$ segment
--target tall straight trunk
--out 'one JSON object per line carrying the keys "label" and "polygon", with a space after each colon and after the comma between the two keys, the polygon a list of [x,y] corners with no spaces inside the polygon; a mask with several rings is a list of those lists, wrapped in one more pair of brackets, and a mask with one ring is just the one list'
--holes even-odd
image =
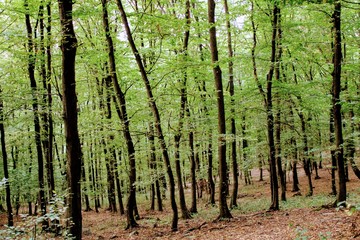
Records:
{"label": "tall straight trunk", "polygon": [[86,213],[87,211],[91,211],[92,210],[90,206],[90,202],[88,194],[88,190],[86,184],[85,184],[87,180],[86,178],[86,174],[85,167],[84,159],[82,159],[81,170],[82,168],[81,173],[82,176],[81,177],[84,184],[83,190],[84,194],[85,202],[85,209]]}
{"label": "tall straight trunk", "polygon": [[151,86],[141,58],[140,54],[137,49],[130,29],[126,14],[123,7],[121,0],[116,0],[117,5],[121,15],[122,20],[128,40],[136,61],[142,77],[146,90],[149,104],[152,111],[159,141],[163,156],[164,164],[166,168],[169,180],[170,192],[170,197],[171,205],[173,213],[173,217],[171,227],[174,232],[178,229],[178,211],[175,196],[175,182],[173,174],[171,167],[170,160],[166,144],[161,125],[161,120],[159,112],[153,95]]}
{"label": "tall straight trunk", "polygon": [[292,175],[293,180],[292,187],[292,192],[296,192],[300,190],[299,185],[298,175],[297,170],[297,164],[298,160],[297,153],[297,145],[296,140],[294,135],[295,133],[295,129],[294,116],[292,104],[294,104],[291,102],[289,113],[290,117],[290,128],[292,132],[292,135],[290,139],[290,145],[292,149],[291,151],[292,163],[293,161],[292,169],[293,177]]}
{"label": "tall straight trunk", "polygon": [[279,210],[278,182],[277,176],[276,153],[274,137],[274,121],[273,110],[272,89],[273,77],[275,65],[276,61],[277,61],[276,56],[276,51],[277,47],[276,45],[278,25],[278,19],[280,11],[278,7],[276,2],[274,3],[272,24],[273,28],[271,44],[271,64],[270,69],[267,75],[267,87],[266,98],[267,126],[268,138],[269,150],[270,172],[271,184],[272,188],[271,190],[272,200],[270,208],[272,210]]}
{"label": "tall straight trunk", "polygon": [[[185,67],[184,74],[182,81],[181,79],[180,100],[179,124],[176,133],[174,137],[175,147],[175,165],[177,177],[178,189],[179,193],[180,207],[182,214],[182,219],[190,219],[191,217],[190,211],[187,209],[185,197],[184,187],[182,181],[180,159],[180,140],[182,136],[182,131],[184,122],[185,112],[187,107],[187,75]],[[185,20],[186,18],[186,29],[184,33],[183,47],[182,50],[185,60],[187,57],[187,51],[190,34],[190,1],[188,0],[186,2]]]}
{"label": "tall straight trunk", "polygon": [[81,186],[80,182],[81,178],[81,159],[82,155],[78,130],[78,122],[77,103],[75,69],[75,62],[77,46],[77,41],[74,30],[72,15],[72,6],[73,2],[70,0],[58,0],[60,17],[62,38],[61,39],[62,61],[62,69],[63,111],[65,132],[66,144],[67,174],[67,178],[69,193],[67,201],[67,215],[69,232],[75,239],[81,239],[82,235],[82,224],[81,201]]}
{"label": "tall straight trunk", "polygon": [[122,198],[122,189],[120,181],[120,179],[118,170],[118,166],[116,157],[116,153],[113,149],[112,155],[113,153],[113,158],[115,159],[114,164],[115,181],[116,185],[117,196],[118,200],[119,208],[120,215],[124,215],[125,213],[125,211]]}
{"label": "tall straight trunk", "polygon": [[277,176],[276,163],[276,154],[274,138],[274,118],[273,114],[272,93],[272,82],[273,78],[276,59],[276,51],[277,47],[276,42],[277,37],[278,21],[278,15],[280,10],[278,7],[276,2],[274,2],[272,25],[271,55],[270,62],[271,62],[270,69],[267,75],[267,79],[266,80],[267,84],[266,88],[267,92],[264,91],[257,74],[257,67],[256,63],[255,52],[257,44],[257,32],[254,20],[254,1],[251,1],[251,19],[253,34],[253,46],[251,51],[253,66],[253,74],[258,88],[261,95],[262,95],[267,115],[267,131],[268,135],[269,157],[270,177],[271,197],[271,201],[270,210],[279,210],[278,182]]}
{"label": "tall straight trunk", "polygon": [[[286,182],[285,177],[286,169],[284,174],[282,167],[281,146],[281,116],[280,105],[281,107],[280,93],[276,92],[275,96],[276,100],[276,103],[278,106],[276,110],[274,128],[275,126],[275,143],[276,161],[278,172],[278,178],[280,179],[281,195],[281,200],[286,202]],[[278,10],[277,37],[277,43],[276,41],[277,48],[277,52],[275,68],[275,78],[277,82],[281,82],[280,75],[280,68],[282,57],[282,38],[281,17],[281,13],[279,8]]]}
{"label": "tall straight trunk", "polygon": [[298,113],[301,123],[302,134],[303,144],[303,165],[305,173],[308,179],[309,190],[306,196],[312,196],[313,194],[313,188],[311,176],[311,164],[309,154],[308,139],[306,129],[306,121],[302,112],[300,110]]}
{"label": "tall straight trunk", "polygon": [[216,95],[217,100],[218,122],[218,143],[219,179],[220,183],[219,184],[219,214],[218,219],[229,218],[233,218],[229,210],[226,199],[227,191],[228,187],[226,153],[226,141],[225,134],[226,134],[224,96],[222,82],[222,73],[219,64],[217,43],[215,23],[215,0],[208,0],[208,21],[210,25],[209,33],[210,41],[210,47],[212,63],[212,67],[215,85]]}
{"label": "tall straight trunk", "polygon": [[[210,128],[206,133],[208,141],[207,143],[206,150],[206,157],[208,161],[207,170],[207,178],[209,190],[209,203],[214,206],[215,204],[215,184],[213,176],[213,155],[212,150],[213,152],[212,145],[212,128]],[[207,100],[210,96],[207,92],[206,85],[206,81],[202,80],[198,82],[198,87],[203,104],[204,105],[200,111],[204,113],[207,119],[209,118],[209,110],[207,106]],[[203,44],[198,44],[198,48],[200,53],[200,58],[201,62],[204,62]],[[194,157],[195,171],[199,165],[196,159],[195,154]],[[195,19],[198,24],[199,22],[199,17],[195,15]],[[198,39],[202,39],[201,35],[202,34],[198,33]],[[197,4],[193,3],[193,9],[196,9],[196,5]],[[194,81],[198,81],[198,77],[196,76]],[[195,185],[196,183],[196,177],[195,179]],[[196,193],[195,196],[196,198]]]}
{"label": "tall straight trunk", "polygon": [[[25,14],[26,27],[27,31],[28,49],[28,71],[31,89],[32,89],[32,105],[34,117],[35,142],[36,146],[38,167],[38,173],[39,195],[39,202],[42,216],[46,215],[46,207],[44,185],[44,172],[43,153],[41,143],[41,132],[38,101],[37,96],[37,86],[35,78],[35,59],[33,38],[32,33],[32,29],[30,19],[29,6],[27,0],[25,0],[24,5],[26,13]],[[45,229],[49,226],[45,219],[42,223],[43,229]]]}
{"label": "tall straight trunk", "polygon": [[107,0],[102,0],[103,18],[103,23],[106,37],[108,54],[109,62],[109,71],[112,82],[115,92],[117,100],[119,104],[120,116],[123,127],[123,133],[127,148],[128,154],[130,171],[129,178],[129,194],[127,204],[127,228],[132,228],[138,226],[138,225],[135,219],[134,214],[136,203],[136,188],[135,184],[136,180],[136,171],[135,150],[132,138],[130,131],[129,121],[127,113],[126,101],[125,96],[118,82],[116,70],[116,66],[113,41],[110,32],[109,21],[108,17],[107,4]]}
{"label": "tall straight trunk", "polygon": [[227,17],[226,22],[227,34],[227,38],[228,54],[229,60],[228,64],[229,78],[228,84],[231,101],[231,106],[230,113],[231,111],[230,124],[232,138],[231,141],[231,151],[232,173],[233,181],[231,199],[230,203],[230,207],[237,207],[238,185],[238,167],[236,149],[236,133],[235,110],[234,87],[233,59],[232,61],[233,55],[232,42],[231,27],[229,17],[229,13],[228,4],[227,0],[224,0],[224,7],[225,13]]}
{"label": "tall straight trunk", "polygon": [[345,143],[345,147],[346,153],[344,153],[344,158],[348,160],[348,161],[351,165],[353,171],[356,176],[360,179],[360,171],[355,162],[355,154],[356,150],[355,145],[355,138],[354,140],[355,132],[355,125],[354,118],[355,116],[353,108],[351,108],[349,112],[350,130],[350,135],[348,139]]}
{"label": "tall straight trunk", "polygon": [[195,159],[194,140],[194,133],[191,129],[188,136],[190,151],[190,165],[191,185],[191,197],[192,201],[190,211],[192,213],[197,213],[197,203],[196,198],[197,200],[196,189],[196,166]]}
{"label": "tall straight trunk", "polygon": [[[40,61],[40,78],[41,78],[44,91],[42,99],[43,103],[42,104],[43,108],[41,112],[42,122],[42,144],[44,155],[46,162],[45,167],[46,165],[47,180],[49,195],[52,199],[55,189],[54,176],[52,162],[52,146],[50,146],[50,142],[52,143],[52,139],[50,140],[50,119],[49,115],[51,104],[49,106],[49,96],[51,99],[51,95],[49,95],[49,88],[50,80],[47,71],[51,72],[51,52],[49,48],[51,39],[48,39],[48,44],[45,50],[45,37],[44,8],[44,4],[42,1],[39,7],[39,19],[40,41],[39,45]],[[49,31],[46,35],[49,36]],[[54,137],[52,132],[51,137]],[[50,28],[47,26],[47,30]],[[48,61],[46,65],[46,60]],[[49,24],[49,17],[48,22]],[[51,84],[50,87],[51,90]]]}
{"label": "tall straight trunk", "polygon": [[[336,182],[336,172],[337,168],[335,152],[332,148],[330,151],[331,159],[331,194],[335,196],[337,195]],[[329,140],[330,144],[335,144],[334,128],[333,111],[333,107],[331,107],[330,113],[329,130],[330,134],[330,138]]]}
{"label": "tall straight trunk", "polygon": [[334,121],[335,143],[336,148],[335,153],[337,164],[338,180],[338,192],[336,202],[337,204],[346,202],[346,184],[345,167],[343,155],[343,140],[342,127],[341,104],[340,98],[341,86],[341,74],[342,52],[341,46],[342,42],[341,37],[341,1],[335,1],[334,3],[333,24],[334,36],[333,63],[334,69],[332,74],[333,78],[332,87],[332,97],[333,115]]}
{"label": "tall straight trunk", "polygon": [[157,168],[156,157],[155,151],[156,151],[154,138],[154,130],[153,123],[150,123],[149,126],[149,132],[148,137],[150,145],[150,166],[154,172],[154,179],[155,177],[154,185],[156,193],[157,203],[158,211],[163,211],[162,200],[162,198],[160,188],[159,177]]}
{"label": "tall straight trunk", "polygon": [[52,23],[51,10],[51,1],[46,5],[47,13],[47,22],[46,26],[47,36],[46,54],[47,59],[46,84],[47,97],[48,125],[48,152],[46,160],[47,162],[48,179],[51,193],[53,195],[55,191],[55,180],[54,176],[53,155],[54,131],[53,123],[52,110],[52,91],[51,87],[52,71],[52,60],[51,47],[52,35],[51,31],[52,31],[51,27]]}
{"label": "tall straight trunk", "polygon": [[9,180],[8,161],[6,147],[5,135],[4,122],[4,112],[3,107],[4,109],[3,102],[1,94],[2,96],[2,90],[0,87],[0,129],[1,145],[1,149],[3,161],[3,165],[4,177],[6,182],[5,184],[6,200],[7,212],[8,222],[8,226],[13,226],[13,215],[11,201],[11,194]]}

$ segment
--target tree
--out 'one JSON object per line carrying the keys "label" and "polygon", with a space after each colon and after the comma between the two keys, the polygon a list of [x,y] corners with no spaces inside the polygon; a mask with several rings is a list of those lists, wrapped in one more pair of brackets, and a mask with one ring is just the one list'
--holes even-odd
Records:
{"label": "tree", "polygon": [[341,67],[342,61],[341,20],[341,1],[335,1],[334,4],[333,22],[334,26],[334,40],[333,59],[333,63],[334,69],[332,74],[333,78],[332,87],[332,97],[333,117],[334,121],[335,143],[336,148],[335,153],[337,163],[338,181],[338,186],[339,190],[337,195],[336,204],[343,204],[346,200],[346,184],[345,167],[343,153],[343,146],[342,123],[340,95],[341,89]]}
{"label": "tree", "polygon": [[216,92],[218,117],[218,153],[219,175],[220,180],[219,189],[219,214],[218,219],[227,218],[233,218],[228,208],[226,197],[227,190],[228,186],[227,177],[226,149],[226,141],[225,134],[226,136],[225,115],[224,96],[222,82],[222,73],[220,68],[219,63],[216,33],[215,20],[215,4],[214,0],[208,0],[208,21],[210,25],[209,31],[210,37],[210,47],[214,79]]}
{"label": "tree", "polygon": [[149,105],[152,111],[154,119],[155,126],[162,151],[164,163],[166,168],[169,179],[170,191],[170,195],[171,205],[173,212],[173,217],[171,227],[172,231],[176,231],[178,227],[178,213],[177,206],[175,198],[175,182],[173,174],[171,167],[170,160],[167,148],[162,129],[161,124],[161,120],[159,112],[153,95],[151,86],[140,55],[137,49],[131,33],[129,25],[126,14],[123,7],[121,0],[117,0],[116,2],[121,15],[122,21],[125,28],[126,34],[131,48],[142,77],[146,89]]}
{"label": "tree", "polygon": [[81,239],[82,235],[81,193],[80,181],[81,177],[81,159],[82,155],[78,130],[78,113],[76,87],[75,64],[77,45],[77,41],[74,30],[72,14],[72,0],[58,0],[61,26],[61,32],[62,36],[61,40],[62,62],[62,81],[63,111],[66,145],[67,171],[67,180],[69,192],[67,200],[67,212],[69,233],[76,239]]}
{"label": "tree", "polygon": [[[127,112],[125,96],[119,85],[117,76],[116,71],[115,52],[113,43],[112,38],[110,34],[110,30],[108,17],[107,4],[107,0],[102,0],[103,16],[103,23],[107,42],[107,46],[109,61],[109,73],[115,90],[116,96],[116,100],[118,101],[120,114],[120,119],[124,128],[123,132],[126,143],[128,154],[130,170],[129,179],[129,195],[127,203],[127,228],[132,228],[138,226],[136,222],[134,217],[134,213],[136,201],[136,188],[135,184],[136,180],[136,171],[135,150],[132,138],[129,127],[129,121]],[[107,111],[110,112],[110,107]]]}
{"label": "tree", "polygon": [[[35,58],[34,49],[32,28],[30,20],[30,16],[28,0],[24,2],[25,14],[25,18],[27,33],[27,37],[28,45],[27,43],[28,51],[28,72],[32,94],[32,105],[34,117],[35,141],[37,154],[38,170],[39,195],[39,199],[41,211],[41,215],[44,216],[46,213],[46,207],[44,185],[44,172],[43,153],[41,143],[41,131],[39,111],[39,105],[37,95],[38,90],[36,81],[35,76]],[[46,229],[48,227],[48,223],[45,219],[42,221],[43,225],[43,229]]]}
{"label": "tree", "polygon": [[4,178],[5,178],[6,203],[8,218],[8,226],[13,226],[13,215],[11,201],[11,194],[9,180],[8,162],[7,158],[6,143],[5,139],[4,118],[4,107],[2,97],[2,90],[0,87],[0,129],[1,145],[1,149],[3,161]]}
{"label": "tree", "polygon": [[274,2],[272,13],[272,21],[271,19],[272,27],[271,50],[270,64],[270,68],[267,74],[266,79],[266,93],[264,90],[259,80],[257,72],[257,68],[255,55],[255,51],[257,43],[256,27],[254,20],[254,3],[252,0],[251,4],[252,8],[252,13],[251,18],[253,34],[253,46],[251,52],[252,52],[253,72],[256,83],[260,93],[263,97],[263,101],[267,116],[267,133],[268,137],[269,157],[270,176],[271,196],[271,201],[270,210],[279,210],[278,182],[277,178],[276,161],[276,154],[274,138],[274,122],[272,92],[273,77],[274,73],[276,58],[276,51],[277,47],[276,45],[278,25],[278,18],[280,9],[279,9],[277,1]]}
{"label": "tree", "polygon": [[238,169],[236,149],[236,131],[235,110],[234,87],[234,79],[233,58],[232,37],[231,30],[231,26],[229,18],[230,17],[229,13],[229,9],[227,0],[224,0],[224,8],[227,19],[226,20],[227,34],[228,56],[229,57],[228,64],[229,78],[228,85],[229,91],[231,98],[231,115],[230,122],[232,139],[231,140],[231,160],[232,164],[233,182],[233,186],[232,190],[230,206],[234,207],[238,206],[236,201],[238,194]]}

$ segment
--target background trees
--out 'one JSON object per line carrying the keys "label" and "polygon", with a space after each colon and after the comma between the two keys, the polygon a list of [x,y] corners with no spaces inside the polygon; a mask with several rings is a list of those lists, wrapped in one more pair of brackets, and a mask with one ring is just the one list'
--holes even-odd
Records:
{"label": "background trees", "polygon": [[[30,214],[40,192],[41,212],[46,213],[45,207],[55,189],[58,196],[63,196],[67,191],[64,182],[69,180],[70,173],[66,174],[65,166],[73,161],[66,155],[71,145],[76,151],[76,166],[70,168],[77,177],[71,186],[77,187],[81,177],[81,187],[88,200],[89,209],[111,206],[114,211],[118,201],[120,208],[122,196],[130,196],[131,204],[136,200],[134,190],[139,195],[152,193],[153,199],[166,196],[166,187],[170,187],[171,203],[174,214],[172,228],[177,229],[177,211],[175,182],[172,169],[177,166],[178,188],[200,179],[208,179],[211,192],[210,203],[215,204],[214,183],[219,184],[219,170],[223,185],[220,197],[227,204],[225,185],[236,183],[237,163],[241,173],[249,184],[251,170],[259,167],[271,170],[274,194],[271,209],[278,209],[277,178],[291,169],[296,183],[296,165],[304,166],[309,174],[309,194],[314,173],[309,172],[321,163],[328,168],[330,164],[330,153],[343,143],[330,141],[334,134],[329,130],[332,123],[328,115],[332,108],[343,117],[344,175],[348,169],[347,159],[354,168],[358,163],[356,146],[359,141],[359,61],[358,54],[359,16],[351,2],[344,2],[341,17],[336,15],[339,2],[329,1],[227,1],[223,1],[210,2],[212,18],[209,23],[207,4],[201,1],[108,1],[79,1],[73,4],[73,18],[78,45],[73,36],[61,44],[61,13],[57,1],[29,1],[0,2],[0,51],[4,57],[0,60],[2,96],[5,112],[3,121],[6,135],[6,150],[11,153],[8,161],[10,186],[19,203],[28,205]],[[74,119],[71,123],[78,121],[79,139],[65,136],[65,132],[74,133],[63,122],[62,101],[66,102],[65,89],[59,82],[69,73],[61,63],[61,51],[73,50],[76,45],[76,76],[77,98],[70,97]],[[220,92],[224,94],[224,110],[218,115],[221,119],[221,131],[217,132],[214,126],[218,124],[217,102]],[[110,36],[114,49],[114,67],[110,62],[108,40]],[[213,68],[218,78],[229,79],[229,86],[224,83],[213,84]],[[103,7],[106,3],[109,27],[103,27]],[[115,71],[119,79],[119,91],[111,86]],[[332,74],[334,65],[342,67],[341,75]],[[331,81],[342,78],[334,92]],[[209,41],[216,36],[217,51]],[[341,30],[336,30],[335,19],[341,21]],[[83,160],[82,173],[78,171],[81,156]],[[136,213],[136,204],[127,208]],[[218,149],[213,147],[219,143],[214,139],[222,139]],[[212,52],[219,55],[212,62]],[[225,143],[232,145],[232,151],[225,147]],[[234,198],[231,206],[240,205]],[[114,118],[114,114],[120,116],[121,122]],[[341,98],[334,94],[342,90]],[[150,133],[153,125],[157,134]],[[183,216],[188,207],[182,206]],[[193,200],[191,211],[196,212]],[[293,189],[297,191],[299,186],[295,183]],[[43,183],[45,175],[49,184]],[[336,190],[345,190],[343,185]],[[238,194],[233,189],[233,198]],[[130,225],[136,225],[133,219]]]}

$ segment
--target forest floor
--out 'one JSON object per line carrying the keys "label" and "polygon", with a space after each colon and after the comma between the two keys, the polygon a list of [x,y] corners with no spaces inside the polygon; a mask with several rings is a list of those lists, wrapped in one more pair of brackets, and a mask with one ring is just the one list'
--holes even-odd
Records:
{"label": "forest floor", "polygon": [[[313,197],[305,197],[307,189],[307,180],[300,168],[299,175],[301,195],[291,192],[291,181],[287,186],[287,201],[280,203],[280,211],[270,212],[266,210],[270,205],[270,190],[267,172],[264,176],[264,181],[258,181],[258,171],[252,171],[253,184],[247,186],[241,182],[239,188],[238,208],[231,210],[233,218],[227,220],[217,221],[218,207],[207,205],[207,196],[198,200],[198,213],[188,220],[179,219],[179,230],[171,233],[170,227],[172,212],[167,198],[164,202],[164,212],[149,211],[150,201],[140,194],[138,202],[141,217],[138,221],[139,227],[133,229],[125,230],[126,222],[126,217],[104,210],[97,213],[95,211],[83,212],[83,240],[104,239],[142,239],[146,240],[155,239],[204,239],[208,240],[233,239],[323,239],[360,239],[360,212],[351,213],[348,209],[327,208],[326,205],[333,203],[335,198],[329,194],[331,189],[330,182],[330,170],[325,168],[318,171],[321,179],[313,180],[314,192]],[[348,196],[348,202],[359,207],[360,203],[360,180],[355,177],[349,168],[350,180],[347,184]],[[6,223],[6,214],[1,214],[0,225]],[[190,205],[190,188],[186,189],[188,205]],[[41,238],[36,239],[54,239],[49,236]]]}

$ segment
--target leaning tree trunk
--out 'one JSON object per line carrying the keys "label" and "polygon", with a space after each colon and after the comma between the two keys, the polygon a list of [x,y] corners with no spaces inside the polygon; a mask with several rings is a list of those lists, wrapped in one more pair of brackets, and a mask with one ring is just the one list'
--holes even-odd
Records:
{"label": "leaning tree trunk", "polygon": [[334,69],[332,74],[333,78],[332,89],[332,96],[333,116],[334,120],[335,140],[335,154],[337,162],[337,168],[339,181],[338,184],[338,192],[336,202],[337,204],[346,202],[346,184],[345,167],[343,155],[343,142],[342,127],[341,104],[340,98],[341,86],[341,64],[342,60],[341,37],[341,1],[335,1],[334,6],[333,20],[334,28],[334,38],[333,61]]}
{"label": "leaning tree trunk", "polygon": [[116,0],[117,5],[120,12],[123,24],[124,25],[128,40],[136,61],[142,77],[146,90],[149,104],[152,111],[155,123],[155,128],[156,128],[159,141],[163,156],[164,164],[166,168],[169,179],[170,191],[170,197],[171,205],[173,212],[173,217],[171,227],[174,232],[178,229],[178,211],[175,196],[175,182],[168,152],[166,144],[161,125],[161,121],[160,114],[153,96],[152,89],[140,55],[136,47],[130,28],[121,0]]}
{"label": "leaning tree trunk", "polygon": [[229,218],[233,218],[228,208],[226,198],[228,186],[227,177],[226,149],[226,143],[225,134],[226,134],[224,96],[222,82],[222,73],[219,64],[216,34],[215,21],[215,0],[208,0],[208,21],[210,25],[209,33],[210,37],[210,48],[212,60],[212,66],[215,84],[216,94],[217,99],[218,121],[218,150],[219,172],[219,209],[220,213],[219,214],[218,219]]}
{"label": "leaning tree trunk", "polygon": [[9,227],[13,226],[13,215],[11,201],[11,196],[9,180],[8,162],[7,158],[6,145],[5,137],[4,122],[4,116],[3,103],[1,93],[2,95],[2,90],[0,87],[0,129],[1,145],[1,149],[3,161],[4,178],[6,179],[5,187],[6,197],[6,202],[8,218],[8,225]]}
{"label": "leaning tree trunk", "polygon": [[58,0],[59,7],[62,37],[61,41],[62,59],[62,78],[63,100],[63,111],[65,132],[66,144],[67,170],[67,178],[69,193],[67,201],[68,206],[67,211],[67,215],[69,232],[75,239],[81,239],[82,233],[81,195],[81,188],[80,184],[81,172],[81,159],[82,155],[78,130],[77,100],[75,74],[75,62],[77,46],[77,41],[74,30],[72,15],[72,6],[73,2],[70,0]]}
{"label": "leaning tree trunk", "polygon": [[107,43],[109,62],[109,70],[112,81],[115,91],[117,99],[119,103],[120,116],[123,127],[123,132],[127,147],[129,162],[130,169],[129,180],[129,194],[127,204],[127,229],[132,228],[138,226],[137,222],[135,221],[134,212],[136,204],[136,188],[135,184],[136,180],[136,171],[135,150],[130,131],[129,122],[127,112],[125,96],[119,85],[116,72],[116,67],[114,49],[112,38],[110,34],[109,19],[108,21],[107,0],[102,0],[103,16],[103,21]]}

